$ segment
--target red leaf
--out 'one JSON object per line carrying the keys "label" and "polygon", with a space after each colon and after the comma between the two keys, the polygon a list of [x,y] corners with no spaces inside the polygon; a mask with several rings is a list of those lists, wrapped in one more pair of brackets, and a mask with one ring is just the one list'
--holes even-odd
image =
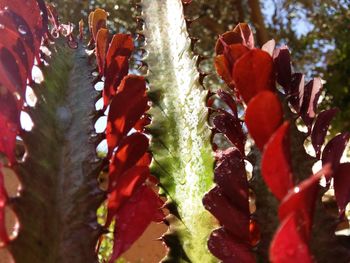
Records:
{"label": "red leaf", "polygon": [[217,55],[223,54],[224,50],[224,46],[225,44],[229,46],[229,45],[234,44],[242,44],[242,40],[243,41],[240,33],[238,32],[231,31],[227,31],[218,39],[216,43],[215,50]]}
{"label": "red leaf", "polygon": [[324,165],[328,163],[332,164],[332,168],[335,172],[340,162],[340,160],[348,142],[350,137],[350,133],[346,132],[342,132],[344,133],[339,134],[330,140],[326,145],[322,153],[322,164]]}
{"label": "red leaf", "polygon": [[126,171],[138,163],[142,157],[144,157],[145,153],[148,148],[149,142],[146,136],[140,133],[134,133],[122,139],[120,143],[117,150],[114,154],[111,160],[109,168],[109,177],[110,175],[109,184],[109,193],[117,184],[118,178]]}
{"label": "red leaf", "polygon": [[244,154],[244,145],[246,138],[244,132],[243,134],[242,126],[240,120],[236,118],[232,115],[224,111],[223,110],[220,114],[214,117],[213,122],[214,125],[217,130],[222,133],[230,140],[232,144],[236,146],[242,154],[243,156]]}
{"label": "red leaf", "polygon": [[122,174],[117,179],[115,186],[112,185],[111,193],[109,193],[108,198],[108,210],[106,222],[106,226],[110,225],[112,219],[115,215],[118,210],[133,194],[146,180],[150,176],[149,167],[147,166],[136,166],[129,169]]}
{"label": "red leaf", "polygon": [[290,85],[289,101],[297,113],[299,113],[302,105],[304,93],[304,75],[300,73],[296,73],[292,75],[291,86]]}
{"label": "red leaf", "polygon": [[105,10],[97,8],[93,13],[92,11],[91,23],[90,25],[93,38],[96,43],[96,39],[97,33],[101,28],[106,28],[106,22],[108,14],[107,13]]}
{"label": "red leaf", "polygon": [[305,123],[309,128],[310,130],[313,121],[316,115],[316,114],[318,99],[321,93],[322,83],[320,78],[314,78],[313,80],[306,84],[304,88],[304,92],[303,101],[300,112],[302,118]]}
{"label": "red leaf", "polygon": [[151,122],[151,117],[149,115],[145,115],[140,118],[142,119],[139,119],[136,123],[134,127],[134,129],[140,132],[143,132],[145,128],[145,126],[149,125]]}
{"label": "red leaf", "polygon": [[135,242],[141,235],[152,221],[160,222],[164,217],[161,209],[163,202],[153,190],[146,186],[141,186],[138,190],[118,211],[116,215],[116,225],[114,239],[113,252],[109,262],[113,262]]}
{"label": "red leaf", "polygon": [[105,71],[105,78],[106,78],[103,92],[104,106],[106,107],[109,103],[111,97],[115,95],[117,88],[124,77],[128,74],[129,66],[128,60],[134,48],[132,39],[130,35],[126,34],[117,34],[113,36],[113,37],[108,49],[106,57]]}
{"label": "red leaf", "polygon": [[243,45],[241,44],[236,44],[228,45],[224,42],[224,51],[223,55],[219,55],[215,57],[215,64],[216,70],[219,76],[221,76],[224,81],[230,86],[232,85],[232,69],[234,64],[237,60],[239,58],[243,55],[249,51],[249,49]]}
{"label": "red leaf", "polygon": [[12,94],[8,92],[6,95],[0,95],[0,151],[6,155],[12,165],[16,161],[15,157],[15,152],[16,140],[17,132],[19,128],[19,113],[17,109],[17,105],[15,100]]}
{"label": "red leaf", "polygon": [[27,77],[31,77],[31,69],[34,62],[34,56],[39,49],[35,46],[34,40],[35,40],[30,27],[23,18],[19,16],[11,10],[6,10],[0,13],[0,21],[3,26],[0,30],[2,36],[4,37],[0,39],[0,45],[5,47],[16,57],[18,66],[20,70],[21,78],[24,83],[21,85],[24,86],[25,85],[25,81]]}
{"label": "red leaf", "polygon": [[3,86],[11,92],[16,92],[19,94],[23,96],[24,92],[23,93],[23,89],[25,82],[24,76],[26,76],[27,72],[20,70],[19,66],[16,62],[16,58],[7,48],[1,47],[1,43],[0,45],[0,77],[1,75],[0,82],[1,86]]}
{"label": "red leaf", "polygon": [[282,46],[274,51],[273,58],[274,63],[277,76],[277,82],[283,87],[286,94],[290,94],[290,87],[292,79],[291,68],[291,61],[290,54],[289,50],[287,46]]}
{"label": "red leaf", "polygon": [[234,237],[242,242],[249,242],[250,238],[249,231],[249,219],[250,215],[236,208],[234,204],[230,203],[230,202],[223,193],[221,189],[217,186],[211,190],[204,196],[203,201],[204,207],[209,211],[219,220],[220,224],[224,226]]}
{"label": "red leaf", "polygon": [[220,89],[217,92],[217,93],[221,100],[223,100],[225,102],[232,112],[232,115],[236,118],[238,118],[237,104],[236,103],[230,94]]}
{"label": "red leaf", "polygon": [[233,204],[246,214],[249,214],[248,191],[248,183],[246,175],[245,166],[242,156],[238,149],[232,147],[224,151],[220,152],[219,159],[216,164],[214,172],[214,180],[215,182],[230,201]]}
{"label": "red leaf", "polygon": [[277,129],[281,124],[283,120],[283,111],[282,106],[276,94],[270,91],[262,91],[256,96],[251,100],[247,106],[245,117],[245,121],[249,132],[254,140],[258,148],[262,151],[264,146],[272,135]]}
{"label": "red leaf", "polygon": [[110,106],[106,131],[106,136],[108,147],[109,152],[113,151],[113,150],[119,143],[122,137],[127,134],[136,123],[146,111],[148,107],[148,101],[146,93],[146,86],[144,78],[137,76],[133,75],[129,75],[124,78],[121,84],[117,93],[113,99]]}
{"label": "red leaf", "polygon": [[260,92],[266,90],[275,90],[274,78],[273,61],[271,57],[267,52],[257,49],[253,49],[248,52],[238,59],[233,68],[232,74],[235,86],[242,98],[247,103],[255,96]]}
{"label": "red leaf", "polygon": [[346,205],[349,203],[350,199],[350,163],[343,163],[338,166],[338,167],[334,174],[334,187],[336,199],[339,209],[340,216],[344,214]]}
{"label": "red leaf", "polygon": [[317,197],[317,193],[319,188],[319,181],[322,176],[329,177],[331,173],[330,166],[324,166],[319,172],[311,176],[307,179],[303,181],[297,186],[290,190],[286,196],[283,199],[279,208],[279,217],[281,221],[285,220],[290,214],[295,213],[298,217],[298,225],[307,241],[310,237],[313,215],[315,203]]}
{"label": "red leaf", "polygon": [[134,48],[133,41],[131,35],[127,34],[115,34],[113,37],[108,49],[107,54],[107,68],[109,64],[116,56],[125,56],[129,58]]}
{"label": "red leaf", "polygon": [[226,59],[224,55],[217,55],[214,60],[214,62],[217,74],[224,80],[227,85],[231,85],[232,82],[231,69],[229,61]]}
{"label": "red leaf", "polygon": [[252,263],[256,262],[254,255],[249,245],[233,238],[230,234],[226,232],[224,228],[219,228],[221,229],[214,230],[210,236],[208,242],[208,247],[212,254],[214,255],[224,263],[233,263],[237,262],[242,263]]}
{"label": "red leaf", "polygon": [[110,102],[111,98],[116,94],[117,89],[124,77],[128,74],[129,66],[128,58],[124,56],[118,56],[114,58],[114,59],[105,69],[105,80],[103,92],[103,96],[104,106],[107,107],[107,106]]}
{"label": "red leaf", "polygon": [[285,122],[273,135],[268,142],[265,147],[261,163],[261,172],[263,177],[271,192],[275,195],[277,199],[281,200],[293,186],[293,178],[290,163],[291,162],[289,148],[290,150],[290,137],[289,130],[290,126],[288,122]]}
{"label": "red leaf", "polygon": [[299,231],[299,226],[297,221],[297,217],[295,213],[291,213],[285,218],[275,234],[270,247],[270,259],[272,263],[293,263],[297,262],[302,263],[312,263],[313,261],[307,244]]}
{"label": "red leaf", "polygon": [[239,23],[233,30],[233,32],[236,32],[240,34],[242,39],[242,44],[250,49],[253,49],[254,47],[254,37],[249,25],[246,23]]}
{"label": "red leaf", "polygon": [[9,241],[9,239],[6,228],[5,215],[5,208],[8,197],[7,194],[4,184],[4,176],[2,172],[2,168],[3,166],[1,162],[0,163],[0,241],[2,244],[2,246],[6,245]]}
{"label": "red leaf", "polygon": [[312,129],[311,136],[312,144],[315,150],[317,159],[318,158],[320,158],[321,152],[321,146],[323,145],[327,132],[329,126],[331,122],[331,121],[339,110],[336,108],[332,108],[334,109],[325,110],[320,113],[317,117],[316,121]]}
{"label": "red leaf", "polygon": [[107,49],[109,41],[109,36],[108,29],[102,28],[97,32],[96,39],[96,47],[95,51],[97,59],[99,70],[100,75],[104,75],[105,66],[106,60]]}
{"label": "red leaf", "polygon": [[[26,34],[22,34],[24,38],[28,38],[27,33],[33,36],[33,41],[32,45],[34,45],[34,54],[38,53],[39,47],[40,47],[43,34],[47,31],[47,13],[42,1],[29,0],[23,1],[4,0],[0,2],[0,9],[4,12],[10,11],[16,14],[15,19],[18,24],[16,30],[21,29],[20,31],[25,30]],[[6,6],[8,10],[3,10]],[[25,23],[22,22],[25,21]]]}

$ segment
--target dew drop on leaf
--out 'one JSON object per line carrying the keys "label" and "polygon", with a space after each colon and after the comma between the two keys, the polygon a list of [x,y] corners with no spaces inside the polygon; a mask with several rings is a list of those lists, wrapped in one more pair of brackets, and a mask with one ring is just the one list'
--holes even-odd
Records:
{"label": "dew drop on leaf", "polygon": [[18,32],[23,35],[26,35],[27,33],[26,28],[25,30],[25,26],[21,25],[18,27]]}

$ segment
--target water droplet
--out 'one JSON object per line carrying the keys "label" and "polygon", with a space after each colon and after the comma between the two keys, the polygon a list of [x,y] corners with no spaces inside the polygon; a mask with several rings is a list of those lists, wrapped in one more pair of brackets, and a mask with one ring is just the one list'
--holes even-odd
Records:
{"label": "water droplet", "polygon": [[186,179],[184,177],[182,180],[181,179],[179,183],[182,185],[184,185],[186,183]]}
{"label": "water droplet", "polygon": [[20,25],[18,28],[18,32],[23,35],[26,35],[27,33],[26,29],[24,25]]}
{"label": "water droplet", "polygon": [[0,29],[4,29],[5,28],[3,24],[0,24]]}

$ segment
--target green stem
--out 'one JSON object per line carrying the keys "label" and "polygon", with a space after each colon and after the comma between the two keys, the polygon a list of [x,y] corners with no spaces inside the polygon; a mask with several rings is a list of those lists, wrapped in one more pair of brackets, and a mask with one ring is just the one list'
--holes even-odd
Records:
{"label": "green stem", "polygon": [[[162,1],[144,0],[141,3],[143,10],[143,17],[145,21],[145,28],[144,33],[147,44],[146,48],[149,54],[146,60],[149,68],[149,73],[147,77],[150,83],[150,89],[149,96],[153,103],[150,112],[153,118],[152,123],[149,129],[152,135],[151,148],[154,158],[151,171],[160,178],[161,185],[169,200],[174,203],[177,211],[177,220],[170,219],[171,224],[170,228],[177,240],[183,245],[182,259],[195,262],[215,262],[214,258],[207,249],[207,239],[215,225],[215,219],[204,208],[202,204],[202,196],[213,187],[213,159],[210,141],[210,130],[207,124],[207,110],[205,106],[206,92],[199,83],[199,74],[196,68],[196,59],[191,50],[191,43],[187,31],[180,0],[166,0]],[[173,257],[170,251],[168,260],[181,261],[178,255]]]}
{"label": "green stem", "polygon": [[17,169],[22,185],[21,197],[13,200],[13,207],[19,218],[20,224],[20,230],[18,238],[11,243],[10,249],[17,263],[40,262],[54,263],[59,262],[97,262],[95,247],[100,231],[96,218],[96,210],[102,200],[102,194],[98,187],[97,176],[99,165],[96,161],[96,147],[90,136],[94,132],[92,116],[94,112],[94,101],[97,95],[92,84],[93,80],[91,74],[94,68],[88,62],[88,58],[83,47],[73,50],[59,42],[55,46],[55,51],[48,67],[44,68],[45,84],[34,88],[38,101],[37,105],[33,108],[28,110],[34,123],[33,130],[22,134],[28,155],[23,163],[18,164]]}

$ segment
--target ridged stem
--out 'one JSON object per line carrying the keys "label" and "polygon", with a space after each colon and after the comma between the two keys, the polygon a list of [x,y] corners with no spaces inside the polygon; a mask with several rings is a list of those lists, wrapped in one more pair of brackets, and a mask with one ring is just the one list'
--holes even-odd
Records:
{"label": "ridged stem", "polygon": [[94,132],[93,121],[94,101],[97,94],[93,86],[92,67],[89,63],[88,57],[82,44],[76,51],[71,49],[59,41],[55,46],[49,67],[43,68],[45,79],[44,83],[39,85],[34,88],[38,101],[35,108],[27,108],[35,127],[29,132],[23,132],[22,137],[26,146],[27,154],[25,161],[16,167],[22,186],[21,196],[13,201],[12,205],[19,218],[20,226],[19,236],[10,244],[10,249],[17,263],[40,262],[56,263],[61,262],[97,262],[95,247],[100,231],[96,218],[96,210],[102,200],[103,194],[98,188],[97,177],[99,170],[99,164],[96,158],[96,146],[90,135]]}
{"label": "ridged stem", "polygon": [[[164,238],[167,243],[172,243],[173,248],[165,261],[177,262],[182,260],[197,262],[215,262],[214,258],[207,249],[207,239],[215,224],[215,219],[203,208],[202,199],[204,195],[213,185],[213,159],[210,141],[210,130],[207,124],[207,110],[205,106],[205,100],[207,93],[199,83],[199,74],[196,68],[196,58],[191,50],[191,41],[188,36],[181,0],[166,0],[162,1],[144,0],[141,3],[145,28],[143,32],[146,38],[148,56],[145,61],[148,65],[149,71],[147,78],[150,84],[149,96],[153,104],[150,113],[153,119],[149,130],[152,136],[151,145],[154,160],[151,168],[153,173],[160,178],[161,185],[168,198],[170,210],[173,215],[168,218],[170,225],[170,232]],[[182,249],[178,244],[182,244]]]}

